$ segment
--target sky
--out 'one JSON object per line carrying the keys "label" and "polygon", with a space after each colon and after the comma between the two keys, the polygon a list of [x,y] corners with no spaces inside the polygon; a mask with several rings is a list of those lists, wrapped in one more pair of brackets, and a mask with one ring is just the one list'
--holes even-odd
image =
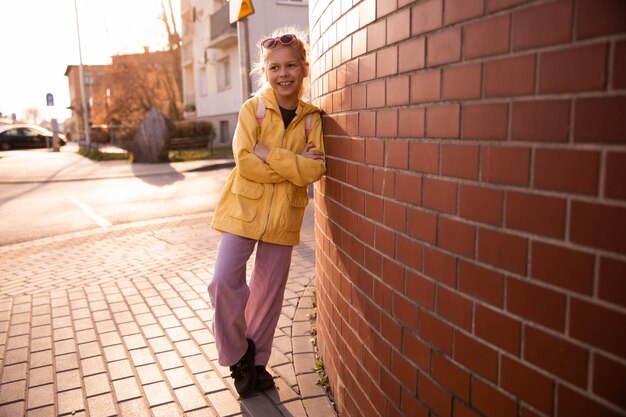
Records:
{"label": "sky", "polygon": [[[80,60],[74,0],[0,0],[0,112],[9,117],[15,112],[21,118],[27,108],[38,107],[43,119],[57,118],[60,122],[71,115],[67,108],[70,104],[68,82],[64,74],[68,65],[78,65]],[[111,55],[142,52],[147,45],[151,51],[166,49],[167,35],[164,23],[160,20],[161,10],[161,0],[76,0],[83,65],[109,64]],[[180,0],[172,0],[178,31],[181,32],[180,21]],[[46,106],[46,96],[49,92],[54,96],[54,107]]]}

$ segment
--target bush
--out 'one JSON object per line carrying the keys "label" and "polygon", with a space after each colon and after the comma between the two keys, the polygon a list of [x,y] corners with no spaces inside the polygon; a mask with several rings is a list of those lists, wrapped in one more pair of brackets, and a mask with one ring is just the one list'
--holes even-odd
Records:
{"label": "bush", "polygon": [[215,134],[213,126],[210,122],[206,121],[186,120],[174,122],[174,129],[171,135],[172,138],[193,137],[209,137],[211,140]]}

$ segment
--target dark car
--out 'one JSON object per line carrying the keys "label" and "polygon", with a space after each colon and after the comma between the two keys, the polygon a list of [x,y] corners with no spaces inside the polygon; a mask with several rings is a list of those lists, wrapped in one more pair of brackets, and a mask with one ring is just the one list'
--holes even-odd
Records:
{"label": "dark car", "polygon": [[[4,150],[30,148],[44,148],[52,145],[53,132],[36,125],[30,124],[14,124],[8,125],[0,126],[0,150]],[[58,136],[59,145],[62,146],[66,144],[66,139],[64,135],[60,134]]]}

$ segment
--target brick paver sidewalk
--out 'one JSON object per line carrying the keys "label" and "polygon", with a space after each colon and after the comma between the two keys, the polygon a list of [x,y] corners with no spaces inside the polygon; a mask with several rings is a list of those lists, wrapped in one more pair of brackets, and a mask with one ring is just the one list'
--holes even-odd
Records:
{"label": "brick paver sidewalk", "polygon": [[116,416],[192,417],[221,416],[264,416],[325,417],[335,415],[324,390],[317,386],[308,314],[311,308],[311,293],[314,283],[314,247],[312,210],[308,208],[301,245],[295,247],[290,277],[269,368],[276,377],[277,389],[239,401],[227,368],[217,365],[215,345],[210,325],[212,313],[206,288],[211,276],[218,237],[209,227],[210,215],[198,215],[125,225],[0,247],[0,417],[85,416],[95,417]]}

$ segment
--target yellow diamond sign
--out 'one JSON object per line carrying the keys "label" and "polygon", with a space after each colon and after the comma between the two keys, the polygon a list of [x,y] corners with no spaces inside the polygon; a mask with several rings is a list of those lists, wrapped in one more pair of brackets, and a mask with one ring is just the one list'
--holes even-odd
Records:
{"label": "yellow diamond sign", "polygon": [[230,0],[229,5],[229,17],[230,23],[234,23],[254,13],[254,9],[251,0]]}

